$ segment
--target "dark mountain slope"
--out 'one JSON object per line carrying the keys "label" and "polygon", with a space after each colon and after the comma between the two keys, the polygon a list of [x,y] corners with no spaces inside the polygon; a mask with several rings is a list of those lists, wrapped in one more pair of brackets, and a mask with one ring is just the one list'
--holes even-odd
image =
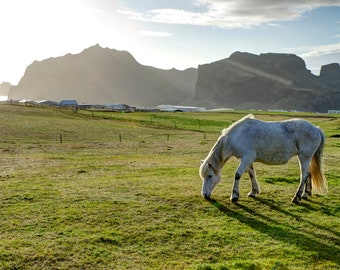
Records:
{"label": "dark mountain slope", "polygon": [[[329,83],[314,75],[307,69],[303,60],[295,55],[289,54],[276,54],[270,53],[258,55],[247,53],[235,52],[229,58],[208,64],[199,66],[198,71],[198,77],[196,85],[196,91],[194,97],[186,102],[195,105],[211,107],[228,107],[242,109],[279,109],[290,110],[313,111],[323,112],[340,106],[340,89],[335,87],[330,87]],[[334,78],[336,72],[332,69]],[[330,74],[326,70],[325,74]]]}
{"label": "dark mountain slope", "polygon": [[64,99],[76,99],[80,103],[86,103],[99,104],[116,102],[134,105],[156,105],[162,103],[169,103],[176,104],[185,99],[193,96],[197,73],[197,69],[188,69],[183,71],[175,70],[163,70],[139,64],[128,52],[105,48],[96,45],[85,50],[79,54],[68,54],[62,57],[52,58],[41,61],[36,61],[27,68],[23,77],[17,86],[10,89],[9,98],[16,99],[45,99],[58,101]]}

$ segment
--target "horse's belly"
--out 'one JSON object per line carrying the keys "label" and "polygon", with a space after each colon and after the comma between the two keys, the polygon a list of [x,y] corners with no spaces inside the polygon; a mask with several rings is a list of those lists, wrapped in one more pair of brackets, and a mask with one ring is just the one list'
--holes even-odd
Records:
{"label": "horse's belly", "polygon": [[272,165],[276,165],[285,164],[289,161],[292,156],[291,155],[287,155],[287,153],[276,153],[278,152],[271,154],[269,153],[258,155],[255,160],[256,162],[260,162],[264,164]]}

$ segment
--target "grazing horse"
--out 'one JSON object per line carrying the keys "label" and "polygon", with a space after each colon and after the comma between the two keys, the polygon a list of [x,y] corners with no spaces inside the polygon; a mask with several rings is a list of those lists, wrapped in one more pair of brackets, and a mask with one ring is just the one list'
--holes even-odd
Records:
{"label": "grazing horse", "polygon": [[255,119],[253,115],[249,114],[222,131],[222,135],[218,139],[212,148],[205,160],[201,162],[199,173],[203,181],[202,192],[204,198],[209,199],[213,190],[219,182],[221,178],[221,169],[231,156],[241,160],[235,174],[231,197],[230,198],[232,202],[237,202],[239,195],[239,182],[243,173],[247,171],[251,180],[251,190],[248,194],[249,197],[254,197],[259,194],[259,186],[257,182],[253,165],[254,162],[260,162],[264,164],[273,165],[285,164],[294,156],[298,157],[300,168],[300,183],[296,193],[292,200],[293,203],[299,203],[302,198],[307,199],[307,195],[312,195],[312,190],[321,194],[327,192],[327,182],[321,170],[322,154],[325,141],[325,137],[320,128],[316,127],[309,122],[301,119],[294,119],[283,121],[271,122],[267,122]]}

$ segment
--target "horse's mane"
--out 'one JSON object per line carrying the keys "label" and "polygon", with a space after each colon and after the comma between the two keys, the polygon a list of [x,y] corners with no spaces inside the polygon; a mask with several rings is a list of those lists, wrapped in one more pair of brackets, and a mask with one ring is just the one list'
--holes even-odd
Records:
{"label": "horse's mane", "polygon": [[208,164],[212,165],[213,168],[219,168],[221,165],[222,161],[223,141],[223,135],[221,135],[216,142],[210,151],[206,158],[203,162],[200,167],[200,174],[202,178],[202,176],[208,168]]}
{"label": "horse's mane", "polygon": [[236,126],[240,124],[246,120],[251,119],[255,119],[254,115],[253,114],[249,114],[245,116],[239,120],[235,122],[227,128],[226,128],[222,130],[222,135],[225,135],[232,129]]}

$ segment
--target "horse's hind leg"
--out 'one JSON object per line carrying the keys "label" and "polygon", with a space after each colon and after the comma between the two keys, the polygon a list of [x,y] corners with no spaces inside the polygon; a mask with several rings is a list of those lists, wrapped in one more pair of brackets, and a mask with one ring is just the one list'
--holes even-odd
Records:
{"label": "horse's hind leg", "polygon": [[253,164],[251,164],[248,168],[248,174],[251,180],[251,186],[252,186],[251,190],[248,194],[248,198],[249,197],[255,198],[260,192],[259,186],[257,181],[255,171],[253,167]]}
{"label": "horse's hind leg", "polygon": [[303,193],[302,198],[307,200],[308,199],[308,195],[311,196],[312,194],[312,187],[311,174],[309,171],[308,176],[305,184],[305,188]]}
{"label": "horse's hind leg", "polygon": [[303,156],[299,156],[300,170],[301,171],[300,176],[300,183],[297,191],[295,195],[292,200],[293,203],[299,203],[302,197],[303,191],[304,191],[307,180],[310,174],[308,168],[309,168],[310,158],[304,159],[304,157]]}

